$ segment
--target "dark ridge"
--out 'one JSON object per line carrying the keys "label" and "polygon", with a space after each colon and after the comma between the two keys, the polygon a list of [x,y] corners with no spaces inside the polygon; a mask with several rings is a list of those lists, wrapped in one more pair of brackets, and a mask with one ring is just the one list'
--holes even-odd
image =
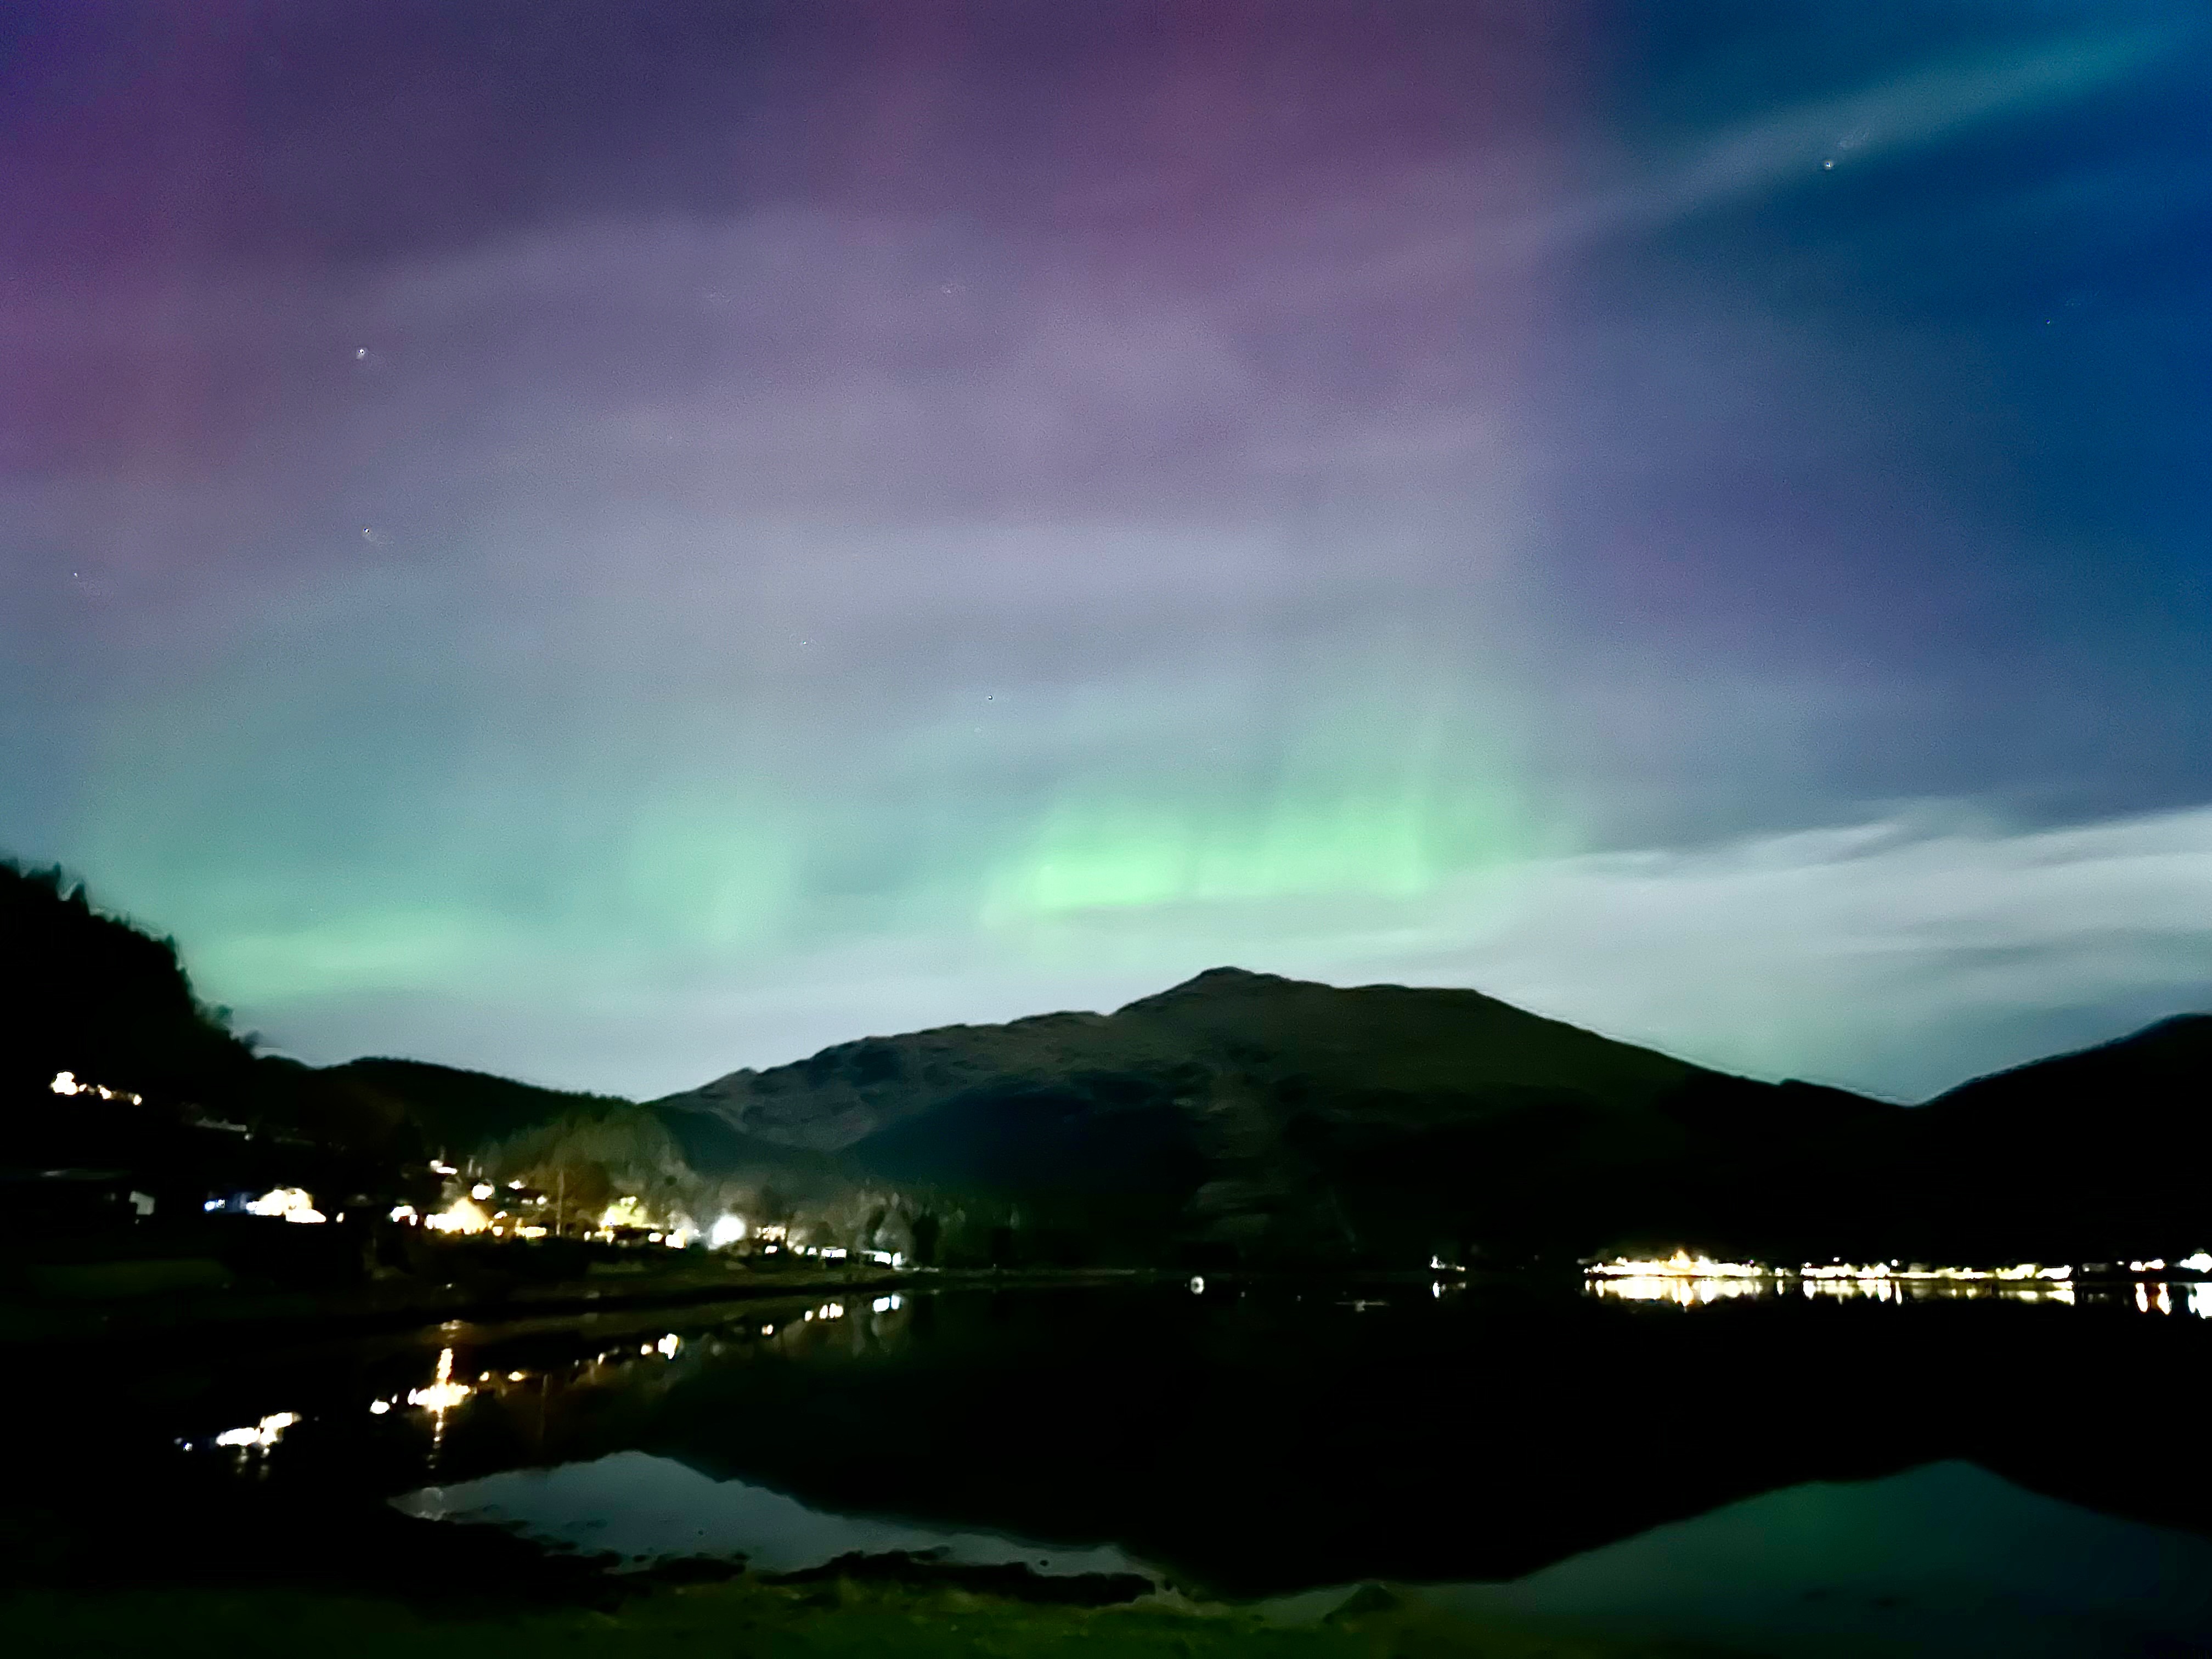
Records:
{"label": "dark ridge", "polygon": [[58,866],[35,870],[0,860],[0,1015],[6,1037],[0,1043],[0,1097],[54,1100],[46,1085],[62,1070],[107,1087],[171,1097],[206,1097],[237,1089],[253,1063],[251,1044],[228,1030],[228,1011],[208,1007],[195,996],[173,939],[155,938],[125,920],[95,908],[83,884]]}
{"label": "dark ridge", "polygon": [[431,1148],[459,1152],[575,1113],[597,1117],[628,1109],[634,1103],[623,1098],[538,1086],[480,1072],[404,1059],[364,1058],[325,1069],[325,1076],[362,1083],[402,1105]]}
{"label": "dark ridge", "polygon": [[[0,863],[0,1082],[18,1109],[9,1163],[161,1176],[188,1208],[197,1191],[289,1184],[363,1194],[414,1190],[429,1152],[515,1160],[518,1176],[559,1165],[563,1191],[650,1191],[682,1212],[734,1203],[852,1235],[848,1243],[945,1262],[1370,1267],[1548,1261],[1684,1243],[1738,1255],[2075,1261],[2182,1255],[2212,1246],[2212,1202],[2185,1155],[2212,1113],[2212,1015],[2185,1014],[2110,1043],[1976,1079],[1914,1109],[1826,1087],[1741,1079],[1529,1012],[1472,990],[1375,985],[1343,988],[1224,965],[1107,1014],[1073,1012],[850,1041],[767,1072],[744,1071],[646,1105],[425,1062],[378,1057],[320,1070],[255,1052],[193,994],[174,945],[100,911],[64,872]],[[59,1072],[146,1097],[143,1104],[52,1093]]]}

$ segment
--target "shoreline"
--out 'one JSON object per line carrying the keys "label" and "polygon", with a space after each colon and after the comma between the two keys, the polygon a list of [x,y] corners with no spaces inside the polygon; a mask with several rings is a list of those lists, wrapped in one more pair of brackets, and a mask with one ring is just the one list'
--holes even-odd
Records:
{"label": "shoreline", "polygon": [[[1431,1272],[1382,1269],[1322,1273],[1218,1272],[1203,1275],[1171,1268],[850,1269],[788,1273],[723,1265],[676,1264],[580,1279],[489,1285],[418,1280],[376,1282],[342,1291],[227,1291],[75,1300],[12,1295],[0,1300],[0,1349],[57,1342],[97,1344],[167,1337],[220,1336],[275,1341],[428,1328],[446,1322],[496,1323],[615,1311],[911,1289],[1048,1289],[1187,1284],[1195,1277],[1222,1287],[1293,1282],[1344,1286],[1426,1284],[1437,1276]],[[1458,1273],[1457,1283],[1504,1279],[1523,1282],[1524,1275]]]}

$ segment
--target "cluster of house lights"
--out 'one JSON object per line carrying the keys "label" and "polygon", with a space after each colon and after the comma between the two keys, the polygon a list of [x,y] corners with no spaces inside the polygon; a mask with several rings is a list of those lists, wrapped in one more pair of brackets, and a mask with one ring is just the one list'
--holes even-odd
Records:
{"label": "cluster of house lights", "polygon": [[[1958,1267],[1906,1266],[1895,1261],[1867,1265],[1836,1263],[1779,1267],[1765,1264],[1729,1262],[1678,1250],[1671,1258],[1651,1260],[1618,1259],[1590,1266],[1589,1275],[1601,1278],[1649,1277],[1766,1279],[1774,1279],[1911,1281],[1926,1280],[2025,1282],[2039,1279],[2063,1282],[2075,1278],[2074,1267],[2030,1263],[1987,1269]],[[2212,1252],[2199,1252],[2172,1263],[2174,1268],[2194,1273],[2212,1273]],[[2132,1274],[2167,1271],[2168,1264],[2162,1260],[2130,1261],[2127,1270]]]}
{"label": "cluster of house lights", "polygon": [[[2077,1300],[2078,1272],[2074,1267],[2024,1263],[1990,1268],[1899,1264],[1806,1264],[1795,1267],[1719,1261],[1681,1250],[1666,1259],[1614,1259],[1587,1268],[1589,1288],[1601,1296],[1694,1306],[1760,1295],[1794,1285],[1808,1298],[1834,1297],[1893,1302],[1979,1295],[2071,1304]],[[2134,1304],[2141,1311],[2189,1314],[2212,1319],[2212,1283],[2185,1283],[2178,1300],[2170,1286],[2138,1282],[2135,1287]],[[2171,1264],[2171,1269],[2198,1275],[2212,1274],[2212,1253],[2200,1251]],[[2162,1259],[2127,1262],[2130,1277],[2167,1273],[2170,1265]]]}
{"label": "cluster of house lights", "polygon": [[70,1071],[58,1072],[49,1086],[52,1091],[61,1096],[93,1096],[103,1101],[124,1103],[133,1105],[143,1104],[143,1097],[137,1093],[78,1081]]}

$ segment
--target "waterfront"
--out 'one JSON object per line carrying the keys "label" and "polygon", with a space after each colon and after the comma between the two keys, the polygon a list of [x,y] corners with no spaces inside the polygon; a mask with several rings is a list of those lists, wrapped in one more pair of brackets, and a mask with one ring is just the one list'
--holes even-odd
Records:
{"label": "waterfront", "polygon": [[[684,1556],[748,1557],[762,1572],[895,1550],[976,1566],[1023,1563],[1047,1575],[1142,1575],[1200,1596],[1260,1602],[1367,1580],[1433,1585],[1516,1580],[1808,1483],[1882,1481],[1935,1465],[1975,1466],[2009,1492],[2110,1525],[2212,1530],[2208,1457],[2193,1437],[2143,1430],[2186,1415],[2212,1350],[2212,1322],[2094,1304],[1761,1297],[1682,1304],[1625,1301],[1550,1285],[1425,1278],[1362,1285],[1221,1280],[1086,1288],[902,1290],[430,1329],[278,1348],[40,1360],[48,1386],[17,1409],[25,1430],[53,1417],[65,1389],[67,1432],[18,1435],[19,1490],[61,1504],[71,1526],[145,1535],[196,1516],[196,1582],[222,1577],[221,1522],[243,1492],[261,1512],[447,1514],[498,1525],[432,1528],[441,1537],[516,1530],[568,1554],[605,1550],[633,1569]],[[1994,1567],[2006,1548],[2005,1503],[1980,1492]]]}

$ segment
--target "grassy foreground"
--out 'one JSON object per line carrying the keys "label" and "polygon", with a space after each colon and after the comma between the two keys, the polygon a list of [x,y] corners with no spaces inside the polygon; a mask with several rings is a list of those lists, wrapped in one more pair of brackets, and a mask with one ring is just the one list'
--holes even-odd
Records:
{"label": "grassy foreground", "polygon": [[222,1654],[230,1659],[349,1659],[404,1655],[408,1659],[481,1659],[502,1653],[537,1659],[805,1659],[882,1655],[1044,1656],[1251,1656],[1255,1659],[1419,1659],[1459,1654],[1486,1659],[1684,1659],[1703,1650],[1668,1644],[1625,1644],[1468,1626],[1372,1591],[1358,1598],[1364,1609],[1301,1627],[1273,1627],[1240,1610],[1150,1606],[1083,1608],[998,1600],[963,1591],[844,1582],[792,1586],[740,1581],[659,1588],[605,1610],[564,1607],[468,1616],[416,1610],[398,1601],[293,1590],[132,1590],[105,1595],[21,1590],[0,1600],[0,1623],[13,1651],[42,1656]]}

